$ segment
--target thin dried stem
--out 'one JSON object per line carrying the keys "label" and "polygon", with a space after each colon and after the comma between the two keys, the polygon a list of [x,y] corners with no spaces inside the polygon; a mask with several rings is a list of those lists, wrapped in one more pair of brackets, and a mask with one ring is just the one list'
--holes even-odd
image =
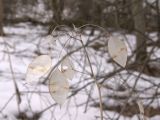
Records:
{"label": "thin dried stem", "polygon": [[15,88],[15,90],[17,101],[18,112],[20,113],[20,108],[19,104],[21,103],[21,99],[20,94],[17,83],[16,82],[16,81],[13,68],[11,57],[9,51],[6,41],[4,41],[4,45],[5,44],[8,55],[9,61],[9,66],[11,71],[13,83]]}
{"label": "thin dried stem", "polygon": [[[91,71],[92,75],[91,77],[93,78],[98,90],[98,93],[100,101],[99,103],[100,109],[100,114],[101,120],[103,120],[103,112],[102,99],[101,93],[100,86],[96,79],[96,75],[95,77],[93,70],[89,56],[87,51],[82,40],[82,37],[80,40],[80,41],[84,49],[85,55],[86,53],[87,60],[88,60]],[[79,36],[81,37],[81,35]]]}

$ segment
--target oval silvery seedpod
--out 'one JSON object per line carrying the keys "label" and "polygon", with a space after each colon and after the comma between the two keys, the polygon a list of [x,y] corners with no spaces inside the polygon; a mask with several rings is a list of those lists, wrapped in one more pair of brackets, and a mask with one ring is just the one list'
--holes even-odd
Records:
{"label": "oval silvery seedpod", "polygon": [[69,58],[70,57],[67,57],[62,61],[61,66],[61,71],[64,75],[65,77],[71,80],[72,80],[72,79],[74,76],[75,75],[74,66],[72,62]]}
{"label": "oval silvery seedpod", "polygon": [[61,74],[61,71],[57,68],[56,70],[52,72],[49,78],[49,91],[51,95],[57,104],[58,103],[60,105],[62,105],[65,101],[67,98],[69,91],[69,84],[66,78],[62,72]]}
{"label": "oval silvery seedpod", "polygon": [[108,45],[108,51],[112,59],[120,65],[120,66],[125,67],[126,66],[127,58],[127,48],[124,42],[125,41],[123,41],[117,36],[112,36],[109,38]]}
{"label": "oval silvery seedpod", "polygon": [[27,71],[26,78],[26,80],[27,82],[32,84],[37,83],[39,82],[39,78],[43,76],[45,74],[50,70],[52,64],[52,60],[51,60],[50,56],[46,55],[41,55],[37,57],[29,64]]}

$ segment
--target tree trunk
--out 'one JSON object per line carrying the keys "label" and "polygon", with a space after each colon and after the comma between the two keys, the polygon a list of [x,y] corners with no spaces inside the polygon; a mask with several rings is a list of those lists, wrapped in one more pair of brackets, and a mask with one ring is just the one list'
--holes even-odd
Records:
{"label": "tree trunk", "polygon": [[3,2],[4,1],[0,0],[0,35],[1,37],[4,33],[3,32]]}
{"label": "tree trunk", "polygon": [[85,25],[87,21],[87,23],[88,23],[92,22],[90,21],[91,17],[91,13],[92,7],[93,3],[92,5],[93,0],[80,0],[79,3],[78,7],[79,11],[78,16],[77,18],[81,20]]}
{"label": "tree trunk", "polygon": [[147,52],[146,50],[147,48],[145,36],[145,32],[146,28],[145,23],[145,13],[144,15],[145,10],[143,8],[143,0],[132,0],[132,13],[134,22],[134,26],[136,34],[136,52],[137,50],[136,55],[136,62],[138,62],[138,64],[143,64],[147,57]]}
{"label": "tree trunk", "polygon": [[63,9],[64,5],[64,0],[52,0],[53,14],[53,19],[56,24],[61,24],[62,22]]}

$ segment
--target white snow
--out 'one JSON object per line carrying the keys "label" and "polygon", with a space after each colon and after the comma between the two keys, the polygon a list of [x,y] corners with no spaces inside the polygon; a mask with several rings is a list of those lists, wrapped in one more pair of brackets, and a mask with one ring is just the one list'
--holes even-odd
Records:
{"label": "white snow", "polygon": [[[69,37],[65,34],[58,37],[56,41],[53,45],[43,44],[45,39],[45,35],[47,32],[47,28],[40,26],[34,26],[28,23],[23,23],[13,26],[6,26],[4,29],[7,34],[4,38],[0,37],[0,102],[0,120],[17,120],[16,116],[18,113],[16,97],[15,93],[15,89],[11,72],[9,65],[9,61],[6,48],[3,39],[12,47],[9,47],[9,52],[11,52],[11,56],[12,64],[17,85],[21,94],[22,101],[20,104],[20,110],[27,113],[27,115],[31,117],[35,112],[46,111],[41,115],[40,120],[94,120],[99,119],[100,112],[99,108],[95,108],[90,105],[94,102],[90,102],[85,113],[86,102],[88,98],[88,94],[92,85],[87,86],[86,88],[79,91],[74,97],[68,98],[63,106],[54,105],[55,103],[49,93],[48,86],[39,84],[40,85],[28,85],[25,80],[27,68],[30,62],[37,56],[36,52],[38,52],[51,55],[53,64],[54,65],[67,53],[81,46],[80,41]],[[88,62],[82,49],[81,50],[71,55],[70,57],[74,65],[77,72],[72,81],[69,81],[72,87],[70,91],[70,95],[76,90],[89,83],[89,82],[93,82],[89,75],[83,73],[91,74],[91,70]],[[109,58],[107,53],[104,54],[89,47],[87,49],[91,62],[93,66],[93,71],[95,75],[104,75],[114,70],[115,64],[107,62]],[[132,87],[135,81],[135,77],[139,74],[135,72],[129,75],[128,75],[126,71],[121,71],[122,76],[117,75],[108,79],[103,83],[108,85],[114,89],[118,89],[118,85],[122,85],[122,78],[127,80],[126,84]],[[103,101],[107,101],[105,105],[117,105],[122,104],[121,101],[115,101],[107,96],[116,94],[120,96],[128,96],[129,91],[117,92],[113,90],[106,89],[102,89]],[[151,87],[152,83],[159,84],[159,78],[149,77],[151,76],[142,75],[136,87],[138,90],[142,90],[147,87]],[[127,35],[128,41],[126,41],[129,51],[129,55],[130,55],[133,48],[130,48],[128,42],[133,47],[135,44],[135,37],[132,35]],[[107,119],[112,118],[116,118],[119,114],[113,111],[105,111],[104,117]],[[156,88],[154,87],[143,92],[145,93],[138,95],[142,97],[150,96],[154,93]],[[98,94],[97,89],[95,85],[93,85],[92,96],[98,103]],[[138,120],[136,115],[131,118],[122,116],[118,120]],[[88,35],[83,35],[82,38],[84,44],[92,40],[88,40]],[[160,101],[156,102],[152,102],[151,106],[157,107]],[[156,120],[160,119],[160,116],[155,116],[149,119]],[[50,45],[53,47],[51,51],[47,50]],[[45,109],[52,105],[54,106],[49,109],[45,110]],[[143,101],[143,104],[147,104],[149,101]],[[98,40],[104,44],[106,43],[102,40]],[[4,117],[6,114],[7,118]]]}

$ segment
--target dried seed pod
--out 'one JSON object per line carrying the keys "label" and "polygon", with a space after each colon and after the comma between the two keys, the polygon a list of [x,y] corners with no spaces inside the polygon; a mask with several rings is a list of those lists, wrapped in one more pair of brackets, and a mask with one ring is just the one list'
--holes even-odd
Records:
{"label": "dried seed pod", "polygon": [[125,67],[126,66],[127,58],[127,48],[124,42],[119,38],[115,36],[111,36],[108,42],[108,49],[109,53],[113,60],[119,64],[120,66]]}
{"label": "dried seed pod", "polygon": [[68,57],[64,59],[61,64],[61,71],[64,75],[65,77],[71,80],[74,76],[75,75],[74,66],[71,60],[70,60]]}
{"label": "dried seed pod", "polygon": [[50,57],[51,56],[45,55],[41,55],[37,57],[29,64],[26,76],[26,81],[29,83],[37,83],[39,82],[39,78],[41,77],[48,72],[51,67],[52,61]]}
{"label": "dried seed pod", "polygon": [[62,72],[58,69],[54,70],[56,71],[53,71],[49,79],[49,91],[51,95],[57,104],[58,103],[60,105],[62,105],[65,101],[67,98],[69,91],[69,84],[63,73],[60,73]]}

